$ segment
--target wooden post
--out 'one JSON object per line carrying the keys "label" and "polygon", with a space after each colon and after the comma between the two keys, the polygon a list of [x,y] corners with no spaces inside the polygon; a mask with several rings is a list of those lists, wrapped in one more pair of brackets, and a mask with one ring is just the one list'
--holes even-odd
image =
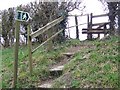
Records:
{"label": "wooden post", "polygon": [[[51,39],[49,42],[48,40],[47,46],[47,50],[48,52],[52,50],[53,44]],[[53,29],[55,28],[51,27],[47,32],[47,39],[51,37],[52,33],[54,30]],[[52,21],[52,17],[50,17],[50,21]]]}
{"label": "wooden post", "polygon": [[[93,14],[91,12],[90,17],[90,23],[89,30],[92,30],[92,18]],[[92,34],[89,34],[89,39],[92,40]]]}
{"label": "wooden post", "polygon": [[[92,30],[92,16],[93,16],[91,12],[90,16],[90,18],[88,13],[87,17],[87,21],[88,25],[87,24],[88,31]],[[87,38],[88,40],[92,40],[92,34],[87,34]]]}
{"label": "wooden post", "polygon": [[77,16],[75,16],[75,20],[76,28],[76,39],[79,39],[79,34],[78,23]]}
{"label": "wooden post", "polygon": [[15,25],[16,23],[15,34],[16,39],[15,46],[15,52],[14,56],[15,54],[14,67],[14,75],[13,88],[16,88],[17,84],[17,79],[18,65],[18,56],[19,42],[19,35],[20,27],[20,23],[21,22],[17,21],[16,21]]}
{"label": "wooden post", "polygon": [[[52,40],[50,40],[49,42],[48,40],[47,46],[48,47],[46,47],[48,52],[52,50],[53,46],[52,43],[53,45]],[[51,32],[53,28],[52,28],[48,30],[47,33],[48,37],[47,35],[47,39],[50,38],[52,33]]]}
{"label": "wooden post", "polygon": [[100,38],[100,34],[98,34],[98,38]]}
{"label": "wooden post", "polygon": [[107,30],[106,24],[104,24],[104,35],[105,37],[107,33],[106,32],[106,28]]}
{"label": "wooden post", "polygon": [[29,24],[27,29],[28,31],[27,30],[28,34],[28,37],[27,35],[28,41],[28,51],[29,55],[28,53],[29,61],[29,68],[31,76],[32,74],[32,50],[31,50],[32,48],[32,44],[30,35],[31,33],[30,24]]}
{"label": "wooden post", "polygon": [[[89,31],[89,13],[87,16],[87,28],[88,30],[86,31]],[[87,39],[89,39],[89,34],[87,34]]]}

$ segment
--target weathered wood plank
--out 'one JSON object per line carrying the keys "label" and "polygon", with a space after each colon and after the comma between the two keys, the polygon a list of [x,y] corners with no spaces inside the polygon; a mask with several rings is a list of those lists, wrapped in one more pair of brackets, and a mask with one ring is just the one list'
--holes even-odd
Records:
{"label": "weathered wood plank", "polygon": [[69,53],[63,53],[63,55],[66,55],[64,56],[70,57],[74,55],[76,53],[71,52],[73,53],[67,52]]}
{"label": "weathered wood plank", "polygon": [[66,29],[72,28],[78,26],[84,25],[88,23],[83,23],[81,24],[80,24],[68,27]]}
{"label": "weathered wood plank", "polygon": [[92,18],[101,17],[108,16],[108,12],[107,14],[96,15],[92,16]]}
{"label": "weathered wood plank", "polygon": [[52,39],[64,30],[65,29],[62,29],[55,34],[49,38],[41,44],[36,48],[33,50],[32,49],[32,53],[33,53],[39,48]]}
{"label": "weathered wood plank", "polygon": [[83,15],[67,15],[70,16],[87,16],[89,14],[85,14]]}
{"label": "weathered wood plank", "polygon": [[62,71],[63,71],[64,66],[63,65],[61,66],[57,66],[53,68],[52,67],[49,71],[51,72]]}
{"label": "weathered wood plank", "polygon": [[62,66],[57,66],[50,69],[49,69],[51,77],[52,76],[58,76],[62,75],[64,67],[64,65],[60,65]]}
{"label": "weathered wood plank", "polygon": [[107,30],[103,31],[105,30],[94,30],[86,31],[88,30],[84,30],[83,29],[82,34],[90,34],[88,33],[96,34],[100,34],[101,33],[102,34],[110,32]]}
{"label": "weathered wood plank", "polygon": [[37,87],[42,88],[51,88],[52,86],[52,84],[48,83],[44,83],[46,84],[43,84]]}
{"label": "weathered wood plank", "polygon": [[102,26],[103,28],[105,24],[103,24],[99,25],[96,29],[100,29]]}
{"label": "weathered wood plank", "polygon": [[[98,30],[105,30],[103,29],[98,29],[94,28],[96,29],[92,28],[91,31]],[[82,31],[87,30],[89,30],[87,28],[83,28]],[[108,28],[107,30],[109,30]]]}
{"label": "weathered wood plank", "polygon": [[56,19],[53,21],[47,24],[41,28],[40,28],[36,31],[31,34],[30,33],[31,38],[37,37],[39,35],[45,32],[51,28],[52,27],[61,22],[61,21],[65,18],[61,17],[57,19]]}
{"label": "weathered wood plank", "polygon": [[92,24],[92,26],[96,26],[105,24],[109,24],[111,22],[101,22],[103,23],[98,23]]}

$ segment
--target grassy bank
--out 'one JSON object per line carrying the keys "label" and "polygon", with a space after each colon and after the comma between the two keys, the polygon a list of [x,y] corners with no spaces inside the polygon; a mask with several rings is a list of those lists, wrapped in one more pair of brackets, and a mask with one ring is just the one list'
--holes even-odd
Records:
{"label": "grassy bank", "polygon": [[[45,47],[42,47],[38,49],[35,53],[34,52],[32,56],[33,62],[33,75],[31,76],[29,72],[29,62],[28,57],[24,58],[24,55],[25,57],[28,53],[28,49],[27,46],[20,46],[19,48],[19,52],[18,69],[18,83],[17,87],[27,88],[32,87],[36,87],[38,83],[39,83],[46,79],[47,77],[48,79],[49,74],[48,70],[48,66],[57,62],[58,62],[59,58],[61,57],[61,53],[65,51],[69,46],[79,43],[78,41],[74,40],[69,40],[60,44],[57,44],[53,46],[55,48],[49,52],[46,52],[46,51]],[[14,66],[14,47],[10,48],[7,48],[2,50],[2,88],[9,88],[13,86],[13,76],[14,72],[13,74],[14,68],[13,70]],[[33,48],[39,45],[37,44],[38,45],[33,45]]]}
{"label": "grassy bank", "polygon": [[120,49],[118,46],[118,38],[116,37],[110,37],[110,38],[103,40],[88,41],[80,44],[82,48],[79,52],[75,54],[71,61],[65,66],[64,74],[59,78],[55,81],[53,86],[56,88],[57,87],[77,88],[117,88],[119,84],[119,75],[120,75],[118,71],[118,65],[120,57],[119,58],[118,50],[120,50]]}
{"label": "grassy bank", "polygon": [[[54,45],[54,49],[49,52],[46,52],[45,47],[42,47],[36,51],[33,55],[33,73],[34,74],[30,75],[29,70],[29,62],[28,57],[27,57],[23,59],[23,58],[26,54],[27,56],[28,50],[26,46],[20,46],[19,52],[19,56],[18,79],[18,83],[17,87],[28,88],[32,87],[36,87],[38,83],[40,83],[48,78],[49,78],[49,74],[48,67],[53,64],[58,62],[59,58],[61,58],[63,52],[64,52],[69,49],[69,47],[77,46],[81,47],[80,51],[74,55],[70,61],[65,66],[64,72],[62,76],[55,80],[53,87],[57,88],[62,87],[82,88],[91,87],[106,87],[104,88],[118,87],[118,64],[119,60],[118,49],[120,50],[118,46],[118,37],[114,36],[104,40],[84,41],[80,42],[79,40],[68,40],[65,42],[60,44]],[[2,88],[8,88],[12,87],[13,81],[13,72],[14,52],[14,47],[12,48],[7,48],[2,50]],[[32,46],[35,47],[36,45]]]}

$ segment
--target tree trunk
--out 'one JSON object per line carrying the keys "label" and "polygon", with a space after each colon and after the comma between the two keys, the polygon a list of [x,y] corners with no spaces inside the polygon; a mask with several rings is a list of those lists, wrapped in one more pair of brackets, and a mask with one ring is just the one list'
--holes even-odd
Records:
{"label": "tree trunk", "polygon": [[120,1],[118,4],[118,35],[120,35]]}
{"label": "tree trunk", "polygon": [[110,28],[111,32],[110,30],[110,35],[114,35],[115,33],[115,26],[114,28],[115,23],[116,11],[117,7],[117,3],[115,2],[109,2],[108,4],[109,14],[110,24]]}

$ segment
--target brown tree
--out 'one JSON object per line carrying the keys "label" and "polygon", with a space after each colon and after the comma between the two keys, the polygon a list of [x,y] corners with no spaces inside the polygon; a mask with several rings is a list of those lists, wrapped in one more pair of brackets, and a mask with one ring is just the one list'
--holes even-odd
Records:
{"label": "brown tree", "polygon": [[[110,24],[110,28],[111,32],[110,30],[110,35],[115,35],[117,33],[115,27],[116,23],[117,25],[116,20],[117,17],[119,23],[119,17],[118,19],[119,15],[119,9],[118,5],[119,7],[119,2],[106,2],[106,0],[98,0],[101,1],[106,7],[107,5],[107,7],[109,11],[109,16]],[[119,26],[119,25],[118,24],[118,26]]]}
{"label": "brown tree", "polygon": [[2,36],[4,40],[5,44],[4,42],[4,47],[8,47],[10,44],[10,40],[12,44],[14,40],[12,40],[14,35],[14,25],[13,27],[14,23],[14,9],[10,8],[9,7],[8,11],[6,10],[5,9],[2,13]]}

